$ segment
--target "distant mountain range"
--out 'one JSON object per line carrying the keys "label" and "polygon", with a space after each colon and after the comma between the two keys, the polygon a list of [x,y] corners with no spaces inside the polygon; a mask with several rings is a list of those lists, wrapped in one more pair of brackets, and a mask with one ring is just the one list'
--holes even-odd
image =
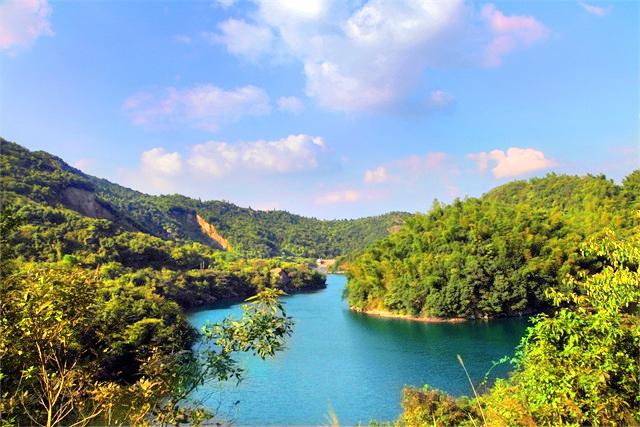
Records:
{"label": "distant mountain range", "polygon": [[379,216],[348,220],[322,220],[300,216],[284,211],[262,211],[239,207],[226,201],[202,201],[179,195],[151,196],[84,173],[57,157],[44,151],[31,151],[19,145],[0,138],[0,171],[3,204],[17,197],[41,204],[69,209],[88,217],[108,220],[124,231],[138,231],[165,239],[181,241],[196,241],[212,247],[251,257],[294,256],[312,258],[331,258],[361,251],[370,244],[385,237],[400,226],[410,214],[403,212],[393,212]]}

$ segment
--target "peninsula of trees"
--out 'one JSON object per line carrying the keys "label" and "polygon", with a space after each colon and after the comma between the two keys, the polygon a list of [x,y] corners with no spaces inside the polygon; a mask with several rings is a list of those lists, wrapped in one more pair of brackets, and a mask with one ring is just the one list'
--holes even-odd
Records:
{"label": "peninsula of trees", "polygon": [[347,293],[349,304],[356,310],[394,313],[421,318],[483,318],[537,312],[549,307],[544,291],[550,287],[571,292],[563,282],[566,277],[582,271],[593,271],[600,266],[600,259],[580,254],[579,246],[587,237],[606,228],[614,229],[622,239],[631,234],[635,220],[633,212],[640,206],[640,169],[627,176],[619,186],[604,176],[566,176],[550,174],[543,178],[512,182],[493,189],[481,197],[457,200],[446,206],[436,202],[430,212],[409,218],[401,229],[367,248],[349,267]]}

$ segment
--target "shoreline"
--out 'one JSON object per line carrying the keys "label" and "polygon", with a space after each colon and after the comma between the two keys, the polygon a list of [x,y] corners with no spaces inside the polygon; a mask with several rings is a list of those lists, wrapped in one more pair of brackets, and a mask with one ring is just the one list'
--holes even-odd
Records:
{"label": "shoreline", "polygon": [[[258,292],[253,291],[245,295],[223,296],[215,301],[206,303],[193,305],[186,307],[178,304],[183,312],[188,315],[196,312],[209,310],[229,308],[233,306],[248,303],[247,299],[257,295]],[[309,294],[324,290],[327,286],[326,281],[323,286],[314,286],[298,288],[293,289],[286,293],[285,297],[302,294]]]}
{"label": "shoreline", "polygon": [[451,318],[431,317],[423,317],[393,313],[385,310],[374,309],[366,310],[359,309],[349,306],[350,310],[358,313],[376,317],[393,318],[428,323],[459,323],[466,322],[471,319],[460,317]]}

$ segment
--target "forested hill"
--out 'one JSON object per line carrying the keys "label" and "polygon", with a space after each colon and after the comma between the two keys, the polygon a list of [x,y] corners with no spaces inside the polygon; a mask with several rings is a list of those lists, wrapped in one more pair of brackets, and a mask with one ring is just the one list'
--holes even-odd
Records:
{"label": "forested hill", "polygon": [[201,201],[178,195],[150,196],[86,174],[48,153],[40,151],[32,152],[19,145],[0,138],[0,158],[3,195],[15,195],[40,203],[68,208],[85,216],[110,220],[119,228],[130,231],[139,231],[165,239],[200,242],[213,247],[228,247],[236,253],[250,257],[293,256],[315,258],[331,258],[361,250],[373,242],[385,237],[408,217],[407,213],[395,212],[380,216],[349,220],[321,220],[299,216],[283,211],[259,211],[222,201]]}
{"label": "forested hill", "polygon": [[569,273],[598,270],[600,260],[580,255],[579,246],[587,237],[610,227],[624,237],[639,220],[634,212],[640,209],[640,169],[623,179],[621,186],[603,176],[562,176],[551,174],[543,178],[514,182],[495,188],[481,197],[458,200],[447,206],[435,203],[430,212],[409,218],[400,231],[371,246],[351,264],[347,290],[350,306],[362,310],[379,310],[420,317],[488,317],[515,314],[542,309],[547,305],[543,292],[549,287],[562,288],[561,282]]}
{"label": "forested hill", "polygon": [[[178,425],[192,408],[179,406],[189,390],[209,380],[240,379],[242,372],[234,360],[234,353],[245,352],[269,356],[282,346],[282,339],[291,332],[291,324],[277,296],[325,288],[325,277],[303,260],[249,259],[243,254],[214,249],[225,241],[220,237],[217,243],[201,232],[197,211],[189,210],[190,199],[153,198],[86,175],[47,153],[30,151],[1,139],[0,178],[0,347],[2,351],[0,412],[9,425]],[[244,319],[229,319],[200,335],[188,322],[184,310],[225,302],[240,301],[253,296],[254,304],[246,309]],[[198,336],[212,343],[204,358],[190,350]],[[203,411],[194,407],[194,421],[202,418]],[[211,225],[202,228],[215,237]]]}

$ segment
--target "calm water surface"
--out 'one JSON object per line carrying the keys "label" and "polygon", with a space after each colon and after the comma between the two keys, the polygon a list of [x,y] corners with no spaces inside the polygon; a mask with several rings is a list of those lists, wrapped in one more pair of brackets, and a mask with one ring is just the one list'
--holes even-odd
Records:
{"label": "calm water surface", "polygon": [[[246,370],[245,380],[238,386],[232,383],[206,387],[196,393],[196,397],[205,398],[209,407],[240,425],[311,425],[328,424],[327,414],[332,407],[343,426],[371,420],[392,420],[400,414],[401,389],[406,385],[420,386],[427,384],[456,395],[472,393],[463,371],[456,358],[456,353],[461,355],[474,382],[479,382],[495,360],[512,353],[527,327],[527,319],[513,319],[455,324],[430,324],[397,319],[383,319],[351,312],[341,297],[346,280],[342,275],[329,275],[326,290],[285,297],[286,311],[295,320],[294,333],[287,343],[287,349],[272,360],[263,361],[245,354],[238,359]],[[193,312],[188,318],[197,329],[208,322],[216,322],[229,315],[241,316],[239,304],[231,307]],[[506,375],[506,367],[492,371],[500,376]]]}

